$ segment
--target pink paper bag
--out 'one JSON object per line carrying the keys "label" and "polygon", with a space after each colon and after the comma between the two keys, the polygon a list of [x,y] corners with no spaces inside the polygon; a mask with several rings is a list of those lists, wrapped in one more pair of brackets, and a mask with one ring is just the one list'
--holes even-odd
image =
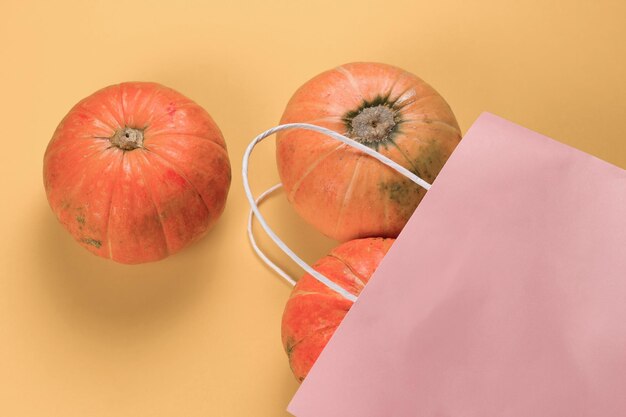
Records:
{"label": "pink paper bag", "polygon": [[298,417],[626,417],[626,171],[486,112],[471,127],[291,402],[288,410]]}

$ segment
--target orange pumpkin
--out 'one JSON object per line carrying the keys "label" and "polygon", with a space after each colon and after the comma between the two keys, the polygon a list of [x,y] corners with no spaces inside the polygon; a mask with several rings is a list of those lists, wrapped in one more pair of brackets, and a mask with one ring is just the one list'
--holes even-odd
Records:
{"label": "orange pumpkin", "polygon": [[[286,305],[282,319],[282,343],[287,354],[293,374],[300,382],[304,379],[353,303],[318,281],[309,274],[305,274],[296,284]],[[357,297],[393,243],[395,239],[375,238],[351,240],[340,245],[314,264],[313,268]]]}
{"label": "orange pumpkin", "polygon": [[[445,100],[431,87],[419,78],[399,68],[377,63],[351,63],[323,73],[301,86],[289,101],[280,123],[304,122],[322,126],[336,131],[376,150],[400,164],[428,182],[432,182],[460,140],[461,133],[454,115]],[[304,219],[326,235],[340,241],[372,236],[397,237],[425,193],[423,189],[373,158],[321,134],[302,130],[290,130],[277,134],[277,161],[279,173],[289,201]]]}
{"label": "orange pumpkin", "polygon": [[97,255],[130,264],[159,260],[178,251],[199,238],[211,228],[223,211],[231,180],[229,159],[222,133],[207,112],[197,104],[175,91],[155,83],[134,82],[109,86],[84,99],[72,108],[56,129],[44,155],[44,184],[50,206],[61,223],[81,245]]}

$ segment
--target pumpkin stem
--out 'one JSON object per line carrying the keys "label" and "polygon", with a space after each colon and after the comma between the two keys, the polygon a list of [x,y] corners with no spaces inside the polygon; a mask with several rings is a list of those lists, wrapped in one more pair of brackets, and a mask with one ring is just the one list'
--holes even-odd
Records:
{"label": "pumpkin stem", "polygon": [[118,129],[115,133],[110,139],[110,142],[115,146],[123,150],[131,150],[143,147],[143,143],[144,139],[143,130],[127,127],[122,128],[124,129]]}
{"label": "pumpkin stem", "polygon": [[362,110],[351,120],[349,136],[354,139],[364,144],[369,144],[381,142],[387,140],[394,127],[396,124],[395,115],[392,109],[388,106],[382,104],[371,107],[367,107]]}

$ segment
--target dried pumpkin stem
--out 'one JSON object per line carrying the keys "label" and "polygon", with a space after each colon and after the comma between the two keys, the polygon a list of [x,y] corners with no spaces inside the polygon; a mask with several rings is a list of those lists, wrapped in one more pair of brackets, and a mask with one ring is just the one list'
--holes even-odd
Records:
{"label": "dried pumpkin stem", "polygon": [[127,127],[122,128],[124,129],[118,129],[115,133],[110,139],[111,144],[123,150],[131,150],[143,147],[143,143],[144,139],[143,130]]}
{"label": "dried pumpkin stem", "polygon": [[380,142],[387,140],[389,136],[396,124],[394,111],[388,106],[384,105],[377,105],[377,106],[365,108],[351,120],[351,129],[349,133],[350,137],[364,144]]}

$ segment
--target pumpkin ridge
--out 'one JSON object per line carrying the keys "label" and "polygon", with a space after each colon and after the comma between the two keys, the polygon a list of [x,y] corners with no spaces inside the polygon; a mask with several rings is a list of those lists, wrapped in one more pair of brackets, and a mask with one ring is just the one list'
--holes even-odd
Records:
{"label": "pumpkin ridge", "polygon": [[288,201],[293,201],[295,195],[302,183],[306,178],[324,159],[344,146],[348,146],[343,143],[339,143],[337,146],[327,153],[321,156],[315,161],[311,163],[303,175],[297,180],[288,196]]}
{"label": "pumpkin ridge", "polygon": [[[403,110],[404,105],[403,103],[399,103],[399,100],[406,94],[413,89],[414,89],[414,86],[409,84],[406,88],[400,91],[395,98],[389,100],[393,103],[394,108],[399,111]],[[400,78],[399,78],[395,80],[388,94],[389,98],[390,97],[394,87],[397,85],[400,80]]]}
{"label": "pumpkin ridge", "polygon": [[[286,348],[285,350],[289,357],[290,357],[290,353],[295,349],[297,345],[304,341],[309,337],[311,336],[310,332],[309,334],[305,335],[300,339],[296,341],[292,345],[291,343],[289,351],[288,353]],[[324,332],[330,330],[334,328],[336,329],[340,323],[338,324],[333,324],[318,328],[319,329],[312,329],[311,333],[314,332]],[[350,310],[346,310],[346,314],[348,311]]]}
{"label": "pumpkin ridge", "polygon": [[[112,248],[110,234],[110,226],[111,216],[113,208],[113,198],[115,194],[119,180],[119,175],[114,175],[114,180],[113,184],[111,188],[111,194],[109,200],[109,206],[108,215],[106,223],[106,239],[108,247],[109,259],[113,259],[112,254]],[[119,163],[116,173],[120,170],[124,162],[125,152],[122,152]]]}
{"label": "pumpkin ridge", "polygon": [[[384,230],[389,230],[390,226],[389,213],[389,209],[390,199],[386,198],[383,199],[383,217],[384,215],[383,222]],[[380,183],[380,179],[381,175],[379,175],[379,181]]]}
{"label": "pumpkin ridge", "polygon": [[392,144],[399,152],[404,158],[411,167],[412,168],[412,172],[419,177],[419,173],[417,167],[413,164],[415,163],[411,161],[406,154],[395,141],[391,141]]}
{"label": "pumpkin ridge", "polygon": [[[128,87],[136,83],[130,82],[124,82],[119,84],[120,92],[120,96],[123,119],[125,126],[137,129],[145,130],[149,122],[148,122],[143,126],[139,126],[135,124],[132,127],[127,117],[129,106],[131,110],[130,113],[134,116],[143,114],[147,109],[153,107],[153,101],[157,94],[162,88],[157,84],[153,84],[156,88],[151,89],[150,94],[146,99],[140,99],[144,90],[136,90],[133,96],[129,98]],[[138,103],[143,105],[139,107]],[[146,120],[150,118],[147,116]]]}
{"label": "pumpkin ridge", "polygon": [[[108,123],[102,118],[93,112],[83,107],[79,107],[78,110],[78,114],[83,113],[89,116],[91,116],[94,121],[99,123],[110,129],[113,133],[117,130],[116,128]],[[99,136],[98,139],[100,138]]]}
{"label": "pumpkin ridge", "polygon": [[[62,151],[70,153],[73,152],[79,152],[90,151],[86,156],[85,154],[85,159],[89,159],[95,156],[99,155],[109,149],[110,149],[110,146],[102,147],[102,141],[99,140],[95,142],[90,143],[86,145],[79,142],[91,141],[91,138],[80,138],[82,139],[70,141],[70,143],[66,144],[62,147],[56,146],[47,150],[44,156],[45,159],[49,160],[58,153]],[[60,183],[64,185],[66,183]]]}
{"label": "pumpkin ridge", "polygon": [[388,90],[385,94],[385,96],[389,98],[389,101],[393,109],[397,110],[401,110],[400,109],[396,107],[396,103],[399,97],[407,91],[413,87],[407,87],[397,98],[393,99],[391,99],[392,92],[396,85],[400,82],[401,78],[402,77],[398,77],[394,79],[391,85],[388,89]]}
{"label": "pumpkin ridge", "polygon": [[[86,179],[86,175],[82,175],[80,181],[73,186],[74,191],[67,195],[66,196],[67,199],[72,199],[80,191],[78,191],[83,185]],[[55,188],[59,189],[63,189],[67,187],[73,179],[71,175],[67,175],[62,177],[62,181],[56,182]],[[103,149],[96,149],[85,158],[90,159],[96,156],[100,155],[108,150],[108,147]],[[50,154],[46,154],[46,158],[50,158],[50,155],[54,155],[54,153]]]}
{"label": "pumpkin ridge", "polygon": [[[115,123],[118,127],[114,129],[115,131],[124,126],[125,122],[121,105],[121,90],[118,84],[111,87],[113,88],[117,87],[117,93],[115,93],[112,91],[108,91],[109,95],[105,96],[105,98],[101,103],[104,109],[106,108],[112,121],[115,121]],[[119,98],[111,96],[114,94],[119,94]]]}
{"label": "pumpkin ridge", "polygon": [[[150,108],[153,108],[153,104],[155,99],[157,95],[162,89],[159,85],[157,88],[152,89],[149,96],[143,101],[143,105],[141,107],[137,106],[137,99],[135,102],[135,108],[133,113],[137,114],[141,114],[146,111]],[[146,117],[146,125],[142,127],[145,130],[151,122],[151,117]],[[129,84],[123,83],[124,87]]]}
{"label": "pumpkin ridge", "polygon": [[[160,114],[156,116],[154,116],[147,122],[150,126],[156,123],[157,123],[161,122],[163,118],[170,115],[168,112],[164,111]],[[183,101],[179,104],[176,105],[176,110],[178,110],[184,107],[190,107],[199,106],[196,103],[188,99],[188,101]],[[153,134],[155,134],[164,133],[162,132],[156,131],[158,132]],[[150,128],[146,125],[146,129]],[[156,93],[155,96],[153,97],[156,97]],[[166,131],[167,133],[167,128]]]}
{"label": "pumpkin ridge", "polygon": [[[344,259],[337,255],[332,253],[330,253],[326,256],[331,257],[336,259],[340,262],[346,266],[351,273],[359,282],[364,288],[366,284],[363,280],[363,277],[354,270],[352,266],[347,263]],[[356,296],[359,294],[353,294]]]}
{"label": "pumpkin ridge", "polygon": [[347,200],[351,197],[353,188],[355,181],[356,177],[357,177],[363,154],[359,154],[355,163],[354,169],[351,177],[343,197],[340,207],[335,226],[335,232],[336,232],[341,223],[342,216],[344,215]]}
{"label": "pumpkin ridge", "polygon": [[402,123],[402,112],[399,110],[403,110],[398,106],[396,106],[396,103],[401,96],[407,91],[409,91],[412,87],[407,87],[402,93],[395,98],[391,98],[391,93],[393,93],[393,90],[400,81],[400,78],[396,78],[391,85],[387,91],[382,97],[387,97],[387,101],[389,102],[389,107],[396,113],[401,117],[396,121],[396,125]]}
{"label": "pumpkin ridge", "polygon": [[[334,249],[312,265],[313,269],[326,277],[351,294],[358,296],[352,290],[353,287],[348,279],[351,275],[359,281],[365,286],[362,276],[358,275],[347,262],[334,254]],[[303,291],[298,288],[293,288],[292,292],[299,292],[308,293],[303,295],[312,295],[316,294],[334,300],[348,301],[344,296],[322,284],[323,291]],[[331,270],[325,272],[323,267],[336,262],[341,267],[346,267],[348,271],[343,270],[339,272]],[[307,273],[301,278],[299,282],[306,278],[314,283],[318,283],[317,279]],[[352,241],[341,243],[340,246],[348,244]],[[348,276],[343,281],[344,274]],[[379,239],[377,238],[365,238],[368,239]]]}
{"label": "pumpkin ridge", "polygon": [[416,104],[424,100],[434,97],[439,97],[439,94],[435,92],[434,93],[418,97],[412,97],[402,102],[398,102],[402,96],[415,87],[410,86],[406,89],[394,102],[398,110],[402,110],[411,105]]}
{"label": "pumpkin ridge", "polygon": [[[144,173],[144,166],[139,166],[138,168],[140,173],[142,177],[146,188],[150,194],[151,198],[156,214],[158,218],[164,241],[165,244],[166,256],[170,256],[170,245],[168,241],[167,234],[165,233],[165,229],[163,224],[159,209],[156,203],[154,193],[148,182],[146,181],[146,177]],[[149,162],[145,154],[141,152],[141,156],[143,160],[143,163],[147,163],[149,167],[150,166]]]}
{"label": "pumpkin ridge", "polygon": [[325,299],[342,301],[346,299],[340,294],[336,293],[332,290],[329,290],[329,292],[325,292],[303,291],[297,290],[289,297],[288,301],[294,300],[300,297],[315,296],[322,297]]}
{"label": "pumpkin ridge", "polygon": [[121,121],[123,122],[123,126],[128,126],[127,120],[126,117],[126,111],[124,99],[124,95],[123,86],[122,84],[118,84],[119,96],[120,107],[121,115]]}
{"label": "pumpkin ridge", "polygon": [[365,101],[364,95],[359,87],[358,83],[355,78],[353,74],[346,68],[342,65],[336,68],[336,70],[342,74],[347,80],[350,85],[354,90],[360,98],[360,100]]}
{"label": "pumpkin ridge", "polygon": [[[303,123],[314,124],[318,122],[322,122],[326,121],[331,122],[336,122],[341,123],[343,122],[341,116],[333,115],[335,116],[329,116],[317,118],[309,120],[303,121]],[[345,136],[345,134],[341,133],[341,134]]]}
{"label": "pumpkin ridge", "polygon": [[176,173],[178,175],[185,180],[198,195],[203,203],[206,209],[207,209],[207,213],[211,214],[211,210],[209,206],[200,192],[194,184],[184,175],[180,171],[177,165],[172,162],[167,158],[152,150],[145,148],[151,155],[155,155],[165,161]]}
{"label": "pumpkin ridge", "polygon": [[[319,110],[323,110],[327,109],[327,105],[326,105],[322,103],[312,103],[300,102],[302,103],[295,102],[297,103],[293,103],[293,108],[297,109],[302,107],[303,106],[307,107],[311,107],[314,109]],[[285,114],[283,114],[280,120],[280,124],[291,123],[300,123],[300,122],[304,123],[304,121],[300,119],[293,120],[293,118],[288,118],[288,120],[285,120]]]}
{"label": "pumpkin ridge", "polygon": [[[80,182],[75,183],[71,190],[63,195],[67,201],[75,201],[76,196],[82,194],[84,190],[89,188],[89,178],[106,171],[114,165],[119,162],[116,151],[110,151],[110,157],[105,157],[103,161],[97,161],[88,165],[86,169],[80,171]],[[83,243],[90,244],[100,250],[100,247],[93,243],[103,241],[102,236],[97,236],[98,239],[81,234],[80,236],[74,235],[75,240]],[[68,190],[68,185],[72,184],[72,176],[65,176],[65,181],[56,183],[55,188]],[[61,214],[64,210],[79,209],[76,205],[69,205],[59,211],[54,210],[55,214],[60,221],[61,219]],[[85,222],[85,218],[84,214],[80,214],[74,218],[81,226],[81,233]],[[105,148],[99,152],[95,152],[89,155],[89,159],[107,152],[109,148]],[[106,233],[106,225],[103,221],[102,226],[103,233]]]}
{"label": "pumpkin ridge", "polygon": [[150,133],[150,138],[156,138],[160,136],[166,135],[170,137],[177,136],[181,136],[194,137],[203,141],[206,141],[216,146],[227,154],[227,149],[219,143],[207,137],[203,137],[203,136],[191,133],[181,133],[177,132],[173,133],[163,132],[165,131],[160,131],[156,133]]}
{"label": "pumpkin ridge", "polygon": [[[122,163],[123,151],[121,157],[117,158],[116,156],[119,152],[115,150],[113,146],[109,146],[109,147],[103,150],[102,153],[111,150],[111,157],[110,155],[111,162],[107,166],[107,168],[112,167],[111,170],[117,179],[117,172]],[[108,216],[106,226],[102,229],[108,234]],[[114,182],[111,188],[111,197],[114,190],[116,184]],[[111,207],[110,206],[108,211],[110,217]],[[117,171],[114,166],[116,164],[118,164]],[[112,203],[112,198],[109,199],[110,202]]]}
{"label": "pumpkin ridge", "polygon": [[295,297],[298,296],[317,295],[322,295],[326,293],[324,293],[312,291],[305,291],[297,289],[295,289],[290,296],[290,299]]}
{"label": "pumpkin ridge", "polygon": [[388,101],[393,109],[402,116],[397,122],[397,124],[401,124],[403,120],[404,113],[403,111],[406,104],[400,101],[406,94],[412,90],[414,90],[414,86],[409,85],[398,93],[393,99],[392,96],[393,89],[400,81],[399,79],[395,79],[392,89],[387,93],[387,97]]}
{"label": "pumpkin ridge", "polygon": [[408,120],[403,120],[402,123],[422,124],[427,125],[434,124],[438,124],[442,125],[448,129],[451,130],[460,135],[462,133],[461,132],[459,128],[448,123],[442,120],[436,119],[406,119]]}

